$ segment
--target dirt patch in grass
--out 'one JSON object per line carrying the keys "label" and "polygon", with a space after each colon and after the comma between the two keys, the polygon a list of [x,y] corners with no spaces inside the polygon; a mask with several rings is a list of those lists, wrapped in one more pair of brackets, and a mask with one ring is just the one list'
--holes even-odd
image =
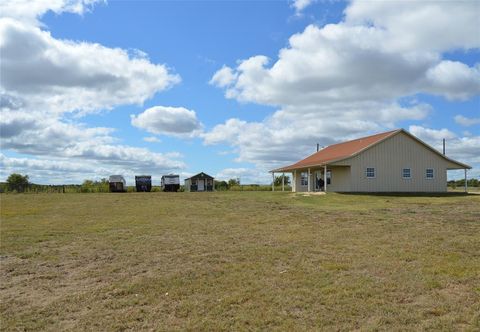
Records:
{"label": "dirt patch in grass", "polygon": [[475,330],[480,328],[480,221],[480,196],[401,197],[332,194],[305,197],[283,193],[228,192],[224,193],[75,194],[1,195],[0,309],[2,330],[123,330],[127,329],[166,330],[390,330]]}

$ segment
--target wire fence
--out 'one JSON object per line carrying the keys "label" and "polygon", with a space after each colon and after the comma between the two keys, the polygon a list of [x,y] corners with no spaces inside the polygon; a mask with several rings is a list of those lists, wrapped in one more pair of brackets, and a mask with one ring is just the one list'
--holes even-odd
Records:
{"label": "wire fence", "polygon": [[[10,186],[5,183],[0,183],[0,193],[25,193],[29,194],[44,193],[106,193],[110,192],[108,185],[95,185],[91,186],[79,185],[50,185],[30,184],[26,185]],[[226,187],[222,186],[215,187],[215,191],[272,191],[272,185],[265,185],[249,184],[247,185],[238,185]],[[159,186],[152,186],[151,192],[161,192],[162,188]],[[135,186],[127,186],[127,192],[136,192]],[[284,189],[286,191],[291,191],[291,186],[285,184]],[[282,191],[282,186],[275,186],[275,191]],[[185,187],[180,186],[179,192],[183,192]]]}

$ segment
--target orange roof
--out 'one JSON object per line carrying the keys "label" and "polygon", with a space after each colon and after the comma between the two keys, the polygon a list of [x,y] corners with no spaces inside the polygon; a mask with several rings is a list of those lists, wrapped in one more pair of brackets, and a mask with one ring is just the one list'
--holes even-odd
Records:
{"label": "orange roof", "polygon": [[331,145],[321,150],[294,164],[273,170],[273,171],[278,172],[291,170],[301,168],[312,166],[323,165],[329,162],[337,161],[348,158],[373,145],[403,130],[401,128],[396,130],[390,131],[369,136],[349,141]]}

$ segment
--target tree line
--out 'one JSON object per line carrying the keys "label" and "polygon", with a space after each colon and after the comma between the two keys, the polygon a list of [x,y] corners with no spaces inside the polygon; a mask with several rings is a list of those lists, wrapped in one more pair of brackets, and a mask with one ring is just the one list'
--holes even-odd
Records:
{"label": "tree line", "polygon": [[[96,193],[109,192],[109,186],[108,179],[104,178],[98,181],[94,180],[86,180],[81,184],[57,185],[44,185],[31,183],[29,180],[29,176],[16,173],[10,174],[5,183],[0,183],[0,192],[28,192],[39,193],[43,192],[70,193]],[[247,184],[241,184],[239,178],[233,178],[226,181],[221,181],[215,180],[215,189],[219,191],[225,191],[229,190],[234,191],[267,191],[271,190],[271,185]],[[275,177],[274,186],[281,188],[283,175]],[[284,184],[286,188],[290,185],[290,178],[286,175],[284,179]],[[161,191],[160,186],[152,186],[152,191]],[[132,192],[136,190],[134,186],[127,187],[127,191]],[[181,186],[179,191],[183,191],[183,186]]]}
{"label": "tree line", "polygon": [[[451,180],[447,182],[448,186],[453,188],[460,187],[464,187],[465,185],[465,179],[460,179],[462,180]],[[467,182],[467,186],[470,187],[478,187],[480,186],[480,182],[479,180],[474,178],[475,179],[468,179]]]}
{"label": "tree line", "polygon": [[[64,185],[42,185],[29,182],[29,176],[16,173],[10,174],[5,183],[0,183],[0,192],[48,192],[71,193],[92,193],[109,192],[109,186],[108,179],[104,178],[98,181],[92,180],[86,180],[80,185],[76,184]],[[247,184],[241,184],[239,178],[233,178],[227,181],[219,181],[215,180],[215,189],[219,191],[267,191],[271,190],[271,185]],[[282,179],[284,179],[284,185],[287,191],[291,183],[289,176],[280,175],[274,178],[274,186],[279,189],[282,187]],[[465,187],[465,179],[459,180],[451,180],[447,182],[448,186],[452,188]],[[467,187],[480,187],[480,183],[479,179],[474,178],[467,180]],[[151,191],[161,191],[160,186],[153,186]],[[135,186],[130,186],[127,191],[135,191]],[[180,191],[183,191],[183,186],[181,186]]]}

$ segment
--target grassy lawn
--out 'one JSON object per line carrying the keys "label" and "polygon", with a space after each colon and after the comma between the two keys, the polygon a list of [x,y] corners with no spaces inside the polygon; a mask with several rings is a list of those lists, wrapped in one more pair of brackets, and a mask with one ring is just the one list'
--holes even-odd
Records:
{"label": "grassy lawn", "polygon": [[428,197],[369,196],[332,194],[306,197],[289,193],[253,192],[220,192],[216,193],[84,194],[57,194],[1,195],[1,235],[0,310],[2,330],[140,330],[334,330],[455,330],[476,331],[480,330],[480,195]]}

